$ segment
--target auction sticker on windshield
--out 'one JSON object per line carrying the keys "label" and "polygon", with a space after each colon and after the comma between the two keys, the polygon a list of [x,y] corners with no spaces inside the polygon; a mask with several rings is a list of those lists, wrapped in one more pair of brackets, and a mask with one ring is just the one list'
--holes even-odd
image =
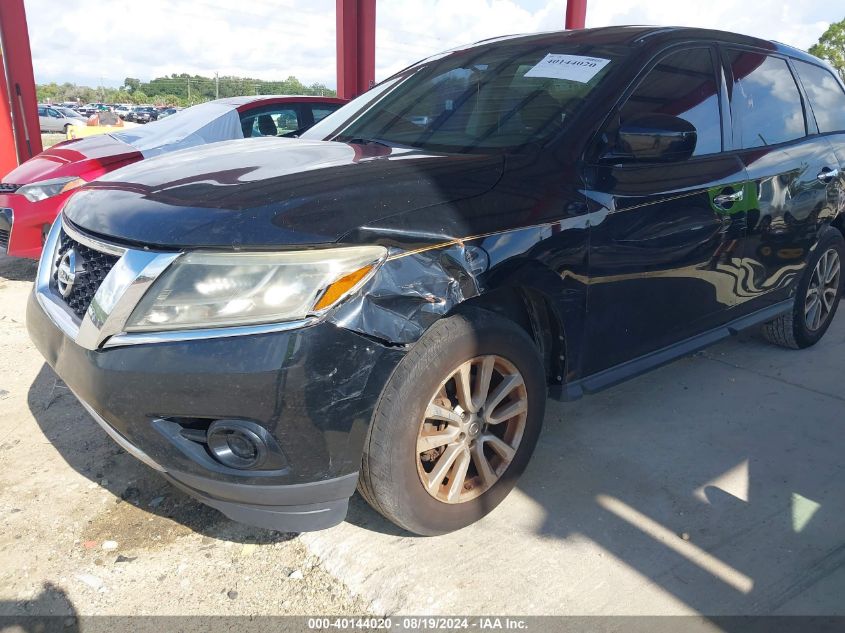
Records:
{"label": "auction sticker on windshield", "polygon": [[584,56],[550,53],[524,75],[526,77],[535,77],[570,80],[582,83],[587,83],[611,61],[607,59]]}

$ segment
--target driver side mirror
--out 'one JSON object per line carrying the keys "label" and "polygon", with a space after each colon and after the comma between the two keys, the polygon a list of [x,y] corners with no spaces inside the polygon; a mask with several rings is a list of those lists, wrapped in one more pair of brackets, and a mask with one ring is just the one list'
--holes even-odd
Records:
{"label": "driver side mirror", "polygon": [[660,114],[647,114],[632,119],[623,124],[618,131],[616,149],[609,158],[626,158],[646,162],[677,162],[686,160],[692,156],[697,143],[697,133],[694,126],[684,119],[670,115]]}

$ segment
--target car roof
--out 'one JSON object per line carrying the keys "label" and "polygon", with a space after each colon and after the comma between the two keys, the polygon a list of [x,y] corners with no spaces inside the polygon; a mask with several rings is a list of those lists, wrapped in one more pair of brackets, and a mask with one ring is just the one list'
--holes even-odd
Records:
{"label": "car roof", "polygon": [[493,38],[477,42],[469,46],[457,47],[455,51],[475,47],[494,45],[504,41],[558,44],[565,42],[572,45],[591,44],[648,47],[661,47],[672,43],[692,40],[744,45],[776,52],[815,63],[820,62],[817,58],[802,50],[777,42],[725,31],[690,27],[631,25],[629,26],[615,26],[508,36]]}

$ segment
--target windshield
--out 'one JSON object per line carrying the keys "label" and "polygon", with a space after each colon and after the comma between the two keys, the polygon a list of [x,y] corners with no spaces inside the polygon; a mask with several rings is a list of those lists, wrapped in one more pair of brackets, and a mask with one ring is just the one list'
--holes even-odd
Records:
{"label": "windshield", "polygon": [[609,73],[621,51],[591,46],[551,45],[545,37],[542,42],[500,43],[447,54],[409,68],[357,98],[304,133],[301,138],[379,143],[441,151],[465,152],[519,147],[529,143],[543,143],[567,126],[595,88]]}

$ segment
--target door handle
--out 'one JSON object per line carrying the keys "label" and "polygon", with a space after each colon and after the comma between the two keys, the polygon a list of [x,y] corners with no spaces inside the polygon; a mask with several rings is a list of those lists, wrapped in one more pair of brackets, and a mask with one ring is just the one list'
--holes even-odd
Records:
{"label": "door handle", "polygon": [[831,182],[834,178],[838,177],[840,172],[839,168],[828,168],[826,167],[821,170],[817,176],[818,180],[823,183],[827,183]]}
{"label": "door handle", "polygon": [[723,207],[724,205],[731,204],[735,202],[742,201],[744,197],[744,191],[745,190],[741,189],[733,193],[727,194],[721,194],[714,197],[713,201],[716,206]]}

